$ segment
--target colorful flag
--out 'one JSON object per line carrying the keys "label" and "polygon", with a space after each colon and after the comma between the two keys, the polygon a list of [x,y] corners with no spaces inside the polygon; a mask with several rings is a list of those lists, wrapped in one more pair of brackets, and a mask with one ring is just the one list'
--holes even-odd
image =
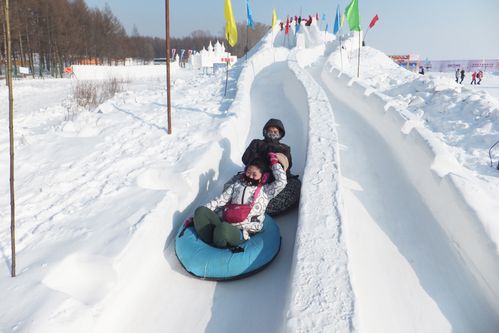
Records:
{"label": "colorful flag", "polygon": [[358,3],[358,0],[352,0],[352,2],[346,7],[345,12],[346,19],[347,19],[350,31],[361,31],[360,22]]}
{"label": "colorful flag", "polygon": [[225,36],[230,46],[234,47],[237,43],[238,38],[237,33],[237,28],[235,20],[233,14],[232,9],[231,0],[225,0],[224,16],[226,21]]}
{"label": "colorful flag", "polygon": [[274,26],[275,26],[277,20],[277,16],[275,8],[273,9],[272,20],[272,31],[274,30]]}
{"label": "colorful flag", "polygon": [[333,33],[336,35],[340,29],[340,19],[341,21],[340,14],[340,6],[338,5],[337,4],[337,8],[336,12],[334,25],[333,29]]}
{"label": "colorful flag", "polygon": [[247,7],[247,26],[254,30],[254,24],[252,16],[252,13],[249,4],[249,0],[246,1]]}
{"label": "colorful flag", "polygon": [[342,28],[344,24],[345,19],[345,15],[343,14],[342,13],[341,19],[340,28]]}
{"label": "colorful flag", "polygon": [[370,30],[376,23],[379,19],[378,15],[376,14],[371,21],[369,25]]}
{"label": "colorful flag", "polygon": [[290,23],[289,21],[289,17],[287,17],[285,28],[285,34],[287,35],[289,32]]}
{"label": "colorful flag", "polygon": [[326,21],[326,14],[323,13],[322,18],[321,20],[324,21]]}

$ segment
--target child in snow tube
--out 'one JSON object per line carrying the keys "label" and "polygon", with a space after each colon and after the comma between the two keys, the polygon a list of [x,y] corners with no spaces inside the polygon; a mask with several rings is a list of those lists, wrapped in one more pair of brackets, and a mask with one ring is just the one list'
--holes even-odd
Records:
{"label": "child in snow tube", "polygon": [[[197,234],[206,243],[219,248],[235,247],[250,239],[251,235],[257,233],[262,230],[267,206],[270,200],[277,196],[285,187],[287,183],[286,174],[275,153],[267,153],[275,181],[269,184],[265,184],[265,162],[260,159],[254,159],[245,169],[245,173],[234,183],[227,187],[221,195],[209,202],[204,206],[197,208],[193,218],[188,219],[183,223],[187,227],[193,224]],[[223,207],[222,220],[214,211]]]}
{"label": "child in snow tube", "polygon": [[[281,120],[271,118],[264,126],[262,131],[264,139],[254,139],[246,149],[242,157],[242,162],[246,165],[252,160],[256,158],[265,158],[269,152],[277,153],[278,159],[286,172],[287,180],[287,185],[279,194],[269,202],[266,211],[269,215],[274,216],[285,211],[298,203],[300,195],[301,186],[301,182],[296,175],[291,174],[292,160],[290,147],[280,141],[285,135],[285,129]],[[235,181],[240,175],[236,175],[225,184],[226,188]],[[270,182],[274,181],[271,176]]]}

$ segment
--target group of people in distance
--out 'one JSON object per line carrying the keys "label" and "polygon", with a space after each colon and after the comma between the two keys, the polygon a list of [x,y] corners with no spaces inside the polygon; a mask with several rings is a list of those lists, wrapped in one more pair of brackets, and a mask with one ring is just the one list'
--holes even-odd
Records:
{"label": "group of people in distance", "polygon": [[[470,83],[471,85],[476,84],[480,85],[481,82],[483,78],[484,74],[482,70],[477,71],[473,71],[471,75],[472,76],[472,80]],[[455,72],[455,79],[456,83],[462,84],[463,81],[465,77],[465,73],[464,69],[461,69],[457,68]],[[478,78],[478,83],[477,81]]]}
{"label": "group of people in distance", "polygon": [[[279,141],[285,136],[285,130],[281,121],[277,119],[270,119],[263,128],[263,139],[253,139],[241,158],[245,166],[244,171],[234,176],[226,185],[222,194],[195,210],[194,215],[184,221],[184,229],[192,225],[200,238],[206,243],[219,248],[228,248],[238,246],[247,240],[254,234],[262,230],[266,212],[270,201],[287,189],[293,191],[299,196],[299,186],[289,186],[291,179],[291,185],[296,184],[298,176],[292,175],[290,171],[292,164],[291,151],[289,146]],[[222,208],[222,216],[216,214]]]}

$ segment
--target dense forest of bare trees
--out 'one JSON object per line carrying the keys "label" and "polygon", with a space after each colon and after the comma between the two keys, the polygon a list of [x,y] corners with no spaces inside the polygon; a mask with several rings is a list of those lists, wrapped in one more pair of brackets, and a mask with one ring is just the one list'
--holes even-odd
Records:
{"label": "dense forest of bare trees", "polygon": [[[156,57],[166,57],[165,39],[141,36],[135,27],[130,37],[121,23],[106,5],[103,10],[96,8],[89,8],[83,0],[16,0],[10,2],[11,35],[14,61],[15,66],[30,67],[33,75],[49,71],[54,76],[62,75],[64,67],[78,63],[112,64],[121,62],[126,58],[132,58],[146,62]],[[182,38],[171,38],[171,47],[178,50],[185,49],[199,50],[208,45],[209,41],[224,40],[223,36],[215,36],[199,30],[193,32],[190,36]],[[233,49],[227,47],[227,51],[238,56],[244,55],[246,46],[246,36],[248,36],[248,47],[250,48],[268,31],[269,27],[258,22],[254,30],[250,30],[246,34],[246,26],[238,23],[239,37],[239,42]],[[0,44],[0,63],[4,63],[6,51],[5,43]],[[3,14],[0,18],[2,35],[5,36],[5,24]],[[0,5],[3,13],[4,0],[0,0]],[[34,64],[38,64],[36,70]]]}

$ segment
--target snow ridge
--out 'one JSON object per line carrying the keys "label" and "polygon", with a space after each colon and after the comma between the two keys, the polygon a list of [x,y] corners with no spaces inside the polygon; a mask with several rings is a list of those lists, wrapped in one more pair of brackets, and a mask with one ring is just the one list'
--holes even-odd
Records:
{"label": "snow ridge", "polygon": [[[312,60],[324,52],[324,45],[313,49],[292,51],[288,60],[288,65],[304,87],[307,93],[309,116],[309,130],[307,160],[303,181],[298,227],[295,246],[293,274],[288,308],[286,329],[290,332],[348,332],[352,331],[353,303],[353,293],[349,278],[347,253],[342,234],[341,201],[339,189],[339,165],[338,140],[334,115],[327,97],[322,89],[299,63],[300,53],[307,52],[306,59]],[[321,207],[319,213],[316,207]]]}

